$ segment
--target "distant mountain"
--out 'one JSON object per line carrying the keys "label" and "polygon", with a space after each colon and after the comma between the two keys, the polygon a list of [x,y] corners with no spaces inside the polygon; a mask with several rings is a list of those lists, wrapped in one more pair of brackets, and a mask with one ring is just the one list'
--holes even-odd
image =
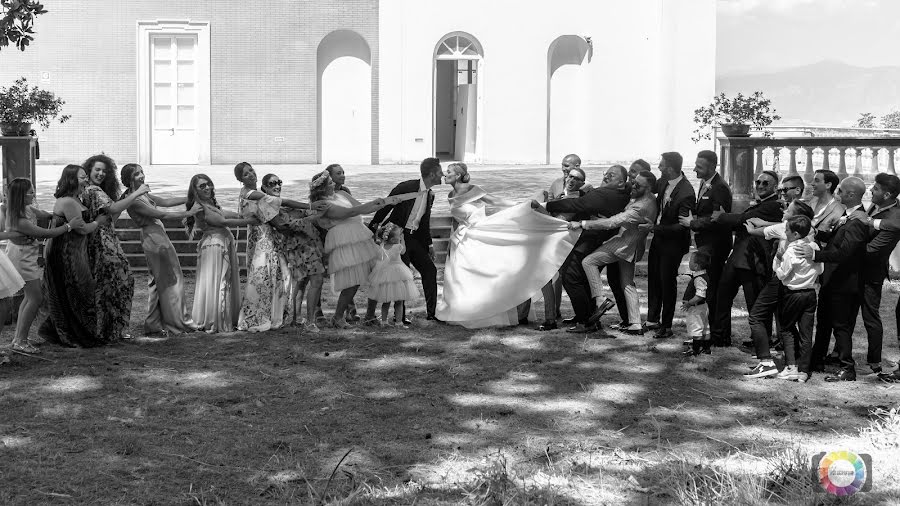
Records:
{"label": "distant mountain", "polygon": [[770,99],[782,119],[779,123],[786,125],[817,125],[854,126],[861,112],[871,112],[878,118],[900,108],[900,66],[865,68],[834,61],[823,61],[818,63],[772,72],[752,74],[748,73],[725,74],[717,77],[715,90],[729,94],[740,92],[749,93],[760,89]]}

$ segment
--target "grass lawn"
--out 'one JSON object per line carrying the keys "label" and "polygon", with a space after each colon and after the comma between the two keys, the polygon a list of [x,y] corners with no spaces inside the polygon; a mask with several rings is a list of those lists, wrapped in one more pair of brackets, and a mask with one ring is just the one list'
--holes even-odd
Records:
{"label": "grass lawn", "polygon": [[[826,384],[818,374],[807,384],[740,377],[754,361],[738,348],[714,349],[712,355],[683,360],[681,336],[658,343],[650,337],[587,338],[558,331],[543,334],[527,328],[470,330],[423,321],[420,299],[417,320],[409,330],[358,328],[309,334],[290,328],[264,333],[196,334],[170,339],[141,337],[146,300],[146,276],[138,276],[132,323],[135,340],[100,349],[67,349],[46,345],[40,359],[16,355],[0,371],[0,504],[575,504],[760,504],[766,501],[796,504],[837,504],[835,497],[815,495],[809,478],[811,454],[843,448],[873,454],[873,492],[857,494],[841,504],[900,504],[900,414],[871,415],[873,408],[897,408],[900,388],[863,375],[854,383]],[[886,356],[896,362],[898,355],[893,309],[898,296],[886,288],[882,311],[886,326]],[[733,311],[736,341],[747,335],[746,316],[740,296]],[[860,319],[855,334],[856,360],[864,365],[865,335]],[[1,340],[9,342],[12,328],[6,327]]]}

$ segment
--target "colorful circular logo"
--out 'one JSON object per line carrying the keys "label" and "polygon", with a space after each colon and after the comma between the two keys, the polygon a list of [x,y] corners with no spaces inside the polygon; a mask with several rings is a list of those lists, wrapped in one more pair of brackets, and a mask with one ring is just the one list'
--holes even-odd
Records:
{"label": "colorful circular logo", "polygon": [[826,491],[836,496],[848,496],[860,491],[866,482],[866,466],[863,460],[855,453],[848,451],[834,451],[825,454],[821,459],[818,466],[818,472],[819,482]]}

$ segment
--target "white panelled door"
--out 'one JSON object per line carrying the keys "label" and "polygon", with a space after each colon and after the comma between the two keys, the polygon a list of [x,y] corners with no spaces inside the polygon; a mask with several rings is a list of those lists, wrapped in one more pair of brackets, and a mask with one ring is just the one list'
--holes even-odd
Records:
{"label": "white panelled door", "polygon": [[151,95],[151,164],[198,164],[199,160],[197,52],[198,39],[196,35],[155,35],[151,36],[151,65],[150,80],[152,84]]}

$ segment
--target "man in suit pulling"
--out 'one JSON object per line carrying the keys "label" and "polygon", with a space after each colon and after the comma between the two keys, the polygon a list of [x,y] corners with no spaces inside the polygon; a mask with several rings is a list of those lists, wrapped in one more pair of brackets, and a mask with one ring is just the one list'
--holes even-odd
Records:
{"label": "man in suit pulling", "polygon": [[667,152],[662,154],[659,169],[665,182],[661,184],[657,197],[658,215],[657,222],[654,228],[648,258],[648,329],[657,329],[656,338],[667,338],[673,335],[671,328],[677,299],[677,275],[682,258],[690,249],[690,230],[680,224],[679,218],[689,216],[695,208],[696,196],[693,188],[682,172],[683,158],[678,152]]}
{"label": "man in suit pulling", "polygon": [[[571,301],[575,315],[573,326],[566,331],[577,333],[586,333],[596,330],[596,325],[589,324],[588,320],[595,308],[588,281],[581,264],[583,259],[607,239],[615,235],[618,231],[604,230],[589,230],[583,232],[560,270],[563,280],[563,285]],[[562,213],[574,213],[572,221],[588,220],[595,216],[613,216],[623,211],[630,199],[630,192],[627,187],[627,170],[620,165],[615,165],[606,170],[602,185],[579,198],[557,200],[546,203],[546,211],[551,214]],[[540,204],[536,201],[532,201],[532,208],[539,208]]]}
{"label": "man in suit pulling", "polygon": [[[862,285],[860,277],[866,258],[866,245],[868,238],[868,231],[861,199],[866,190],[864,182],[856,177],[847,177],[838,186],[838,196],[846,207],[845,216],[832,232],[818,232],[815,239],[828,241],[821,251],[815,251],[808,245],[799,243],[794,246],[797,256],[825,264],[820,287],[814,343],[809,356],[810,372],[823,372],[825,356],[828,350],[828,344],[833,330],[841,369],[838,374],[825,377],[825,381],[856,381],[855,365],[852,355],[852,336],[860,306],[860,294]],[[850,217],[862,219],[846,219]]]}
{"label": "man in suit pulling", "polygon": [[732,193],[725,181],[717,172],[717,155],[713,151],[703,150],[698,153],[694,169],[697,177],[701,180],[696,203],[696,216],[680,217],[678,222],[694,231],[694,239],[697,249],[704,251],[710,256],[710,263],[707,269],[709,284],[706,297],[709,314],[714,315],[716,311],[716,298],[721,274],[732,248],[733,237],[731,228],[723,223],[712,221],[712,211],[721,210],[730,214],[732,206]]}
{"label": "man in suit pulling", "polygon": [[[421,276],[424,295],[426,303],[427,320],[438,320],[435,316],[437,297],[437,288],[435,258],[430,229],[431,209],[435,198],[431,188],[442,183],[444,175],[438,158],[425,158],[420,165],[420,179],[401,182],[391,190],[390,195],[419,192],[417,198],[381,208],[374,216],[368,227],[374,231],[385,221],[389,221],[403,228],[406,251],[402,258],[407,265],[412,264]],[[375,313],[378,302],[369,299],[365,323],[378,322]],[[403,321],[407,321],[404,313]]]}

